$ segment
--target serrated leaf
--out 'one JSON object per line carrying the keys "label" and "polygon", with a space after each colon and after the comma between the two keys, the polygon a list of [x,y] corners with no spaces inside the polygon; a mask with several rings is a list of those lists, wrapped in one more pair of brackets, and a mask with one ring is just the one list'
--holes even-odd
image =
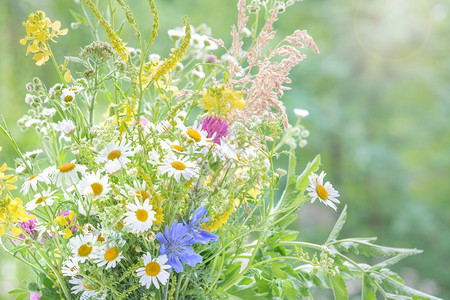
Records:
{"label": "serrated leaf", "polygon": [[292,280],[286,279],[288,280],[283,280],[281,284],[283,291],[284,295],[288,298],[286,299],[297,299],[298,297],[298,292],[294,286]]}
{"label": "serrated leaf", "polygon": [[330,244],[329,247],[334,248],[339,252],[352,252],[356,254],[362,254],[369,257],[371,256],[374,257],[395,256],[400,254],[411,255],[417,254],[423,251],[415,249],[400,248],[386,247],[377,245],[370,243],[370,238],[367,239],[349,239],[339,240]]}
{"label": "serrated leaf", "polygon": [[362,299],[369,300],[376,300],[376,295],[372,288],[371,280],[364,274],[362,280],[363,280],[362,295]]}
{"label": "serrated leaf", "polygon": [[338,219],[328,237],[326,243],[327,244],[332,241],[336,240],[346,221],[347,214],[346,209],[347,211],[347,205],[345,205]]}
{"label": "serrated leaf", "polygon": [[348,293],[345,282],[341,276],[340,274],[336,274],[333,276],[329,275],[330,279],[331,285],[333,291],[334,297],[337,300],[348,299]]}
{"label": "serrated leaf", "polygon": [[405,285],[397,281],[397,279],[378,272],[372,272],[368,273],[365,273],[369,276],[375,281],[380,282],[384,290],[396,296],[400,295],[401,296],[407,296],[412,297],[415,299],[439,300],[440,298],[435,297],[412,288]]}
{"label": "serrated leaf", "polygon": [[[380,269],[388,267],[402,260],[407,257],[419,253],[401,253],[401,254],[395,256],[391,258],[377,264],[371,267],[370,270],[380,270]],[[423,251],[419,250],[417,250],[421,252],[418,252],[420,253]]]}

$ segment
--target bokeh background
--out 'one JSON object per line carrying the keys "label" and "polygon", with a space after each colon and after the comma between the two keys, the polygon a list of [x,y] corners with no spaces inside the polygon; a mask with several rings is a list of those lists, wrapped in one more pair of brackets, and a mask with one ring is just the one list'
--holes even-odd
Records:
{"label": "bokeh background", "polygon": [[[305,164],[318,153],[322,154],[323,168],[328,174],[328,178],[340,192],[342,204],[348,204],[348,221],[342,233],[344,237],[378,236],[380,244],[423,249],[425,253],[407,259],[394,268],[414,287],[450,300],[450,186],[449,182],[450,174],[450,54],[450,3],[446,0],[392,0],[364,1],[356,0],[324,1],[304,0],[287,10],[276,24],[279,39],[297,29],[307,29],[319,46],[322,54],[316,55],[309,51],[307,59],[291,72],[292,90],[286,93],[284,100],[289,114],[294,118],[292,108],[304,108],[312,113],[303,122],[311,133],[307,147],[298,152],[301,164]],[[38,75],[49,87],[58,80],[50,62],[38,68],[30,57],[25,56],[26,48],[18,43],[25,33],[22,23],[32,11],[44,10],[52,20],[61,20],[64,28],[70,28],[70,23],[75,21],[69,10],[79,11],[77,6],[72,0],[2,0],[0,13],[0,112],[22,149],[29,151],[40,147],[34,132],[20,132],[15,123],[27,110],[24,100],[26,83]],[[181,18],[186,13],[195,27],[205,22],[212,28],[213,36],[230,42],[230,26],[236,22],[236,0],[165,0],[156,2],[160,15],[161,28],[153,52],[167,56],[171,43],[166,33],[168,29],[182,25]],[[307,204],[302,208],[298,221],[302,239],[320,243],[325,240],[338,215],[326,207]],[[20,286],[22,281],[34,277],[27,267],[0,253],[0,299],[8,299],[7,291]],[[74,56],[93,39],[87,29],[81,26],[60,39],[53,49],[61,64],[65,55]],[[153,23],[145,1],[128,1],[134,9],[140,27],[145,32]],[[0,154],[0,160],[12,165],[15,154],[5,136],[0,135],[0,144],[4,149]],[[125,27],[123,35],[129,46],[137,46],[132,31]],[[359,286],[349,284],[349,290],[358,292]]]}

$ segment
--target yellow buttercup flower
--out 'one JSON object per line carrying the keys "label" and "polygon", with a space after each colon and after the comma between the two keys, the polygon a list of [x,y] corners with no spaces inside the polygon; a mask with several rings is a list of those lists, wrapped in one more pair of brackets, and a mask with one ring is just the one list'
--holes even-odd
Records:
{"label": "yellow buttercup flower", "polygon": [[209,90],[204,90],[202,98],[199,99],[199,103],[211,114],[215,114],[221,116],[226,114],[235,109],[243,109],[245,106],[245,101],[243,98],[243,93],[240,91],[235,91],[224,86],[220,85],[221,86],[211,86]]}
{"label": "yellow buttercup flower", "polygon": [[46,42],[50,40],[55,41],[56,36],[68,34],[68,29],[61,29],[61,21],[56,21],[52,23],[42,10],[35,13],[30,14],[28,20],[22,24],[26,27],[26,36],[20,40],[20,44],[25,45],[29,42],[27,49],[27,56],[30,52],[35,53],[33,58],[36,62],[36,65],[41,66],[47,61],[52,54]]}

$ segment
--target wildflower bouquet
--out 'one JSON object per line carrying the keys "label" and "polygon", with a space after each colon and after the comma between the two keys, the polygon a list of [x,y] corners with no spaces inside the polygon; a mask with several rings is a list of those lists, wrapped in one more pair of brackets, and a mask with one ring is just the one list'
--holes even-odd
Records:
{"label": "wildflower bouquet", "polygon": [[[95,41],[83,48],[78,57],[67,56],[61,65],[50,48],[59,36],[68,34],[59,21],[53,22],[41,11],[31,14],[25,23],[26,35],[21,41],[38,65],[53,63],[60,78],[58,83],[47,84],[36,78],[26,85],[29,110],[17,123],[22,130],[34,128],[42,143],[42,149],[22,153],[4,124],[0,127],[13,143],[19,156],[15,170],[3,164],[0,170],[0,236],[3,250],[31,267],[38,277],[24,288],[12,291],[18,298],[47,299],[293,299],[312,298],[311,287],[331,288],[336,299],[348,299],[345,279],[361,278],[363,299],[376,299],[378,294],[388,299],[431,299],[435,298],[403,285],[402,279],[388,267],[406,257],[421,252],[416,250],[383,247],[373,244],[374,238],[339,239],[338,235],[346,219],[345,207],[326,241],[321,245],[304,242],[297,239],[298,232],[289,227],[295,220],[298,209],[309,200],[319,202],[337,211],[339,194],[320,171],[320,156],[315,157],[298,175],[295,152],[297,145],[304,147],[309,133],[300,122],[309,112],[295,109],[296,121],[289,123],[281,97],[287,88],[289,71],[305,58],[307,51],[319,52],[315,43],[306,31],[296,30],[273,48],[269,45],[275,34],[273,23],[293,1],[238,1],[238,24],[231,29],[232,44],[229,49],[222,40],[213,38],[207,25],[193,26],[184,17],[184,25],[167,32],[175,45],[170,54],[162,58],[151,50],[159,28],[158,13],[153,0],[147,0],[153,19],[152,32],[141,32],[132,12],[124,0],[109,1],[108,7],[98,7],[90,0],[83,0],[73,15],[77,21],[73,27],[84,24],[92,30]],[[136,33],[135,48],[126,47],[119,34],[124,26],[131,26]],[[373,265],[361,262],[353,254],[387,258]],[[287,170],[275,167],[278,157],[288,157]],[[112,21],[123,13],[126,21],[117,28]],[[106,31],[107,41],[100,41],[100,26]],[[108,10],[108,21],[102,12]],[[278,198],[276,190],[283,190]]]}

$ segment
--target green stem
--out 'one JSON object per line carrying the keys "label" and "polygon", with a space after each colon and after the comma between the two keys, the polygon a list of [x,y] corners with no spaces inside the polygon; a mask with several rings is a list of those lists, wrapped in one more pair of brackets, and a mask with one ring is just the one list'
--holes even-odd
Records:
{"label": "green stem", "polygon": [[66,300],[70,300],[72,299],[71,294],[66,285],[59,271],[57,270],[56,269],[51,261],[48,257],[43,251],[38,248],[36,248],[36,250],[44,260],[47,264],[48,266],[53,272],[57,278],[60,285],[63,291],[66,298]]}

